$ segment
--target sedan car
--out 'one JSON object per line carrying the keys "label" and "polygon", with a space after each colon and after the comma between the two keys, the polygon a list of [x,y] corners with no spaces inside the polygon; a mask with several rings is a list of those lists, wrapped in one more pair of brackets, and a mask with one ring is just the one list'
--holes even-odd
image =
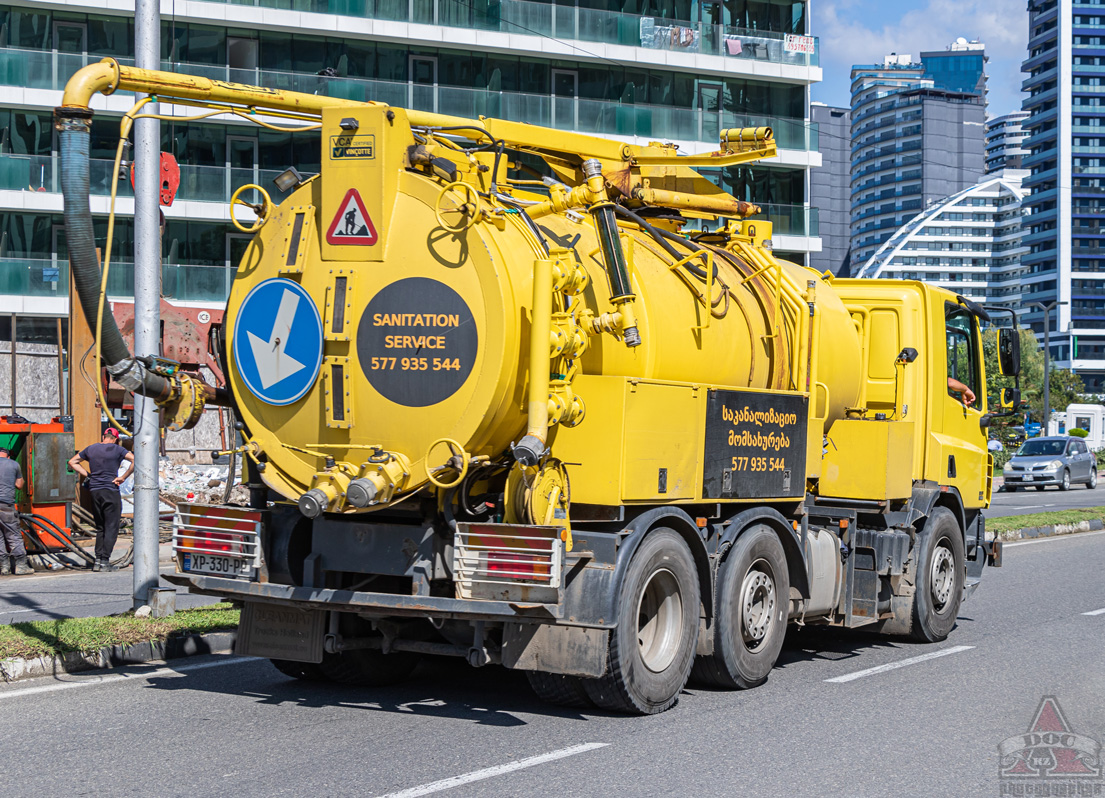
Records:
{"label": "sedan car", "polygon": [[1079,438],[1055,436],[1027,440],[1004,467],[1004,490],[1011,491],[1030,486],[1040,490],[1049,485],[1057,486],[1061,490],[1068,490],[1072,483],[1082,483],[1091,489],[1096,487],[1098,477],[1096,455],[1089,450],[1085,442]]}

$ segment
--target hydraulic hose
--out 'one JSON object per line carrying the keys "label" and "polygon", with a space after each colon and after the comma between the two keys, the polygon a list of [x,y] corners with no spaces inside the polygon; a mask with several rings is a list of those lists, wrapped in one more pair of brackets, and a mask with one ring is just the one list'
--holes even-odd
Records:
{"label": "hydraulic hose", "polygon": [[[60,159],[65,228],[68,242],[71,278],[86,318],[92,327],[100,308],[101,274],[97,256],[90,203],[90,131],[92,112],[89,108],[62,107],[55,110],[57,131],[59,135]],[[101,315],[102,333],[99,342],[102,360],[117,382],[128,390],[159,400],[167,399],[172,394],[172,385],[168,380],[144,367],[133,359],[106,302]]]}
{"label": "hydraulic hose", "polygon": [[[61,540],[68,550],[76,554],[90,564],[94,563],[95,559],[82,548],[75,544],[70,537],[53,522],[42,516],[32,513],[19,513],[18,516],[22,519],[37,526],[47,534]],[[42,545],[40,538],[38,542]]]}

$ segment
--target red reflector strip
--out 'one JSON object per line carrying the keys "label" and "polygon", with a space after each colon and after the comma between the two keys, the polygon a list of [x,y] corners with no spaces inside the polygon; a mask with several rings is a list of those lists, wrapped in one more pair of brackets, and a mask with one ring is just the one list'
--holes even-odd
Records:
{"label": "red reflector strip", "polygon": [[513,554],[501,552],[487,552],[487,572],[492,573],[499,573],[503,575],[542,577],[547,577],[549,573],[549,562],[536,561],[530,556],[519,554]]}

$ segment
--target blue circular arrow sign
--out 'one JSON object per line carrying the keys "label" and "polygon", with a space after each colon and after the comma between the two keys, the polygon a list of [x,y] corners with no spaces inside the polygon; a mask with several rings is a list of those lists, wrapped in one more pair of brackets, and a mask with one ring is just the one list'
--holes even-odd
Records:
{"label": "blue circular arrow sign", "polygon": [[239,307],[234,329],[233,356],[238,371],[249,391],[267,404],[288,405],[298,400],[315,384],[323,358],[323,329],[318,310],[313,300],[303,287],[288,279],[276,278],[261,282],[251,290]]}

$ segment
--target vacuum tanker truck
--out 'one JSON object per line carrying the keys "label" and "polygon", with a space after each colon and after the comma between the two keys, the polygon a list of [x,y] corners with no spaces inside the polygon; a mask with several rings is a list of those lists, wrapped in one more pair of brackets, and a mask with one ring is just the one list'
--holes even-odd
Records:
{"label": "vacuum tanker truck", "polygon": [[[499,119],[471,119],[123,67],[109,60],[76,73],[56,114],[66,173],[65,212],[74,277],[90,319],[96,317],[100,286],[87,199],[89,100],[97,92],[133,91],[318,132],[321,172],[310,176],[291,168],[276,181],[287,196],[277,205],[260,185],[240,188],[230,208],[235,224],[254,236],[237,268],[226,311],[222,347],[225,394],[159,361],[131,356],[106,317],[101,339],[104,364],[122,386],[157,398],[173,425],[187,426],[209,402],[232,407],[241,433],[250,506],[181,505],[174,535],[178,586],[242,603],[238,651],[267,658],[295,678],[381,685],[406,677],[420,656],[445,654],[526,672],[536,692],[551,702],[652,714],[671,707],[689,678],[727,688],[753,688],[769,678],[789,623],[860,628],[935,642],[951,634],[961,602],[977,586],[985,563],[1000,565],[1000,544],[986,540],[983,513],[990,500],[992,468],[985,427],[1016,400],[1011,390],[989,408],[980,332],[990,313],[964,297],[913,281],[836,279],[772,255],[772,227],[756,206],[723,192],[702,173],[771,157],[777,152],[770,128],[725,130],[715,152],[686,156],[664,142],[641,146]],[[1002,373],[1019,370],[1018,338],[1001,331]]]}

